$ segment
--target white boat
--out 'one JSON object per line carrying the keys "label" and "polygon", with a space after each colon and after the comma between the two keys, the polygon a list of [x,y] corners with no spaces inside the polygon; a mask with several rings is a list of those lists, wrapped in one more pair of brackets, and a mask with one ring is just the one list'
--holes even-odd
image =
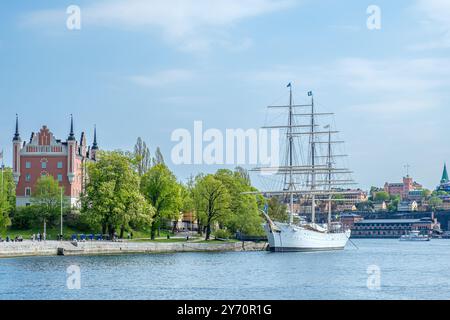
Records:
{"label": "white boat", "polygon": [[[284,222],[272,221],[266,210],[264,214],[267,222],[264,227],[268,239],[270,250],[276,252],[341,250],[345,248],[350,236],[350,230],[345,230],[340,223],[332,220],[332,201],[340,201],[336,195],[353,193],[338,187],[355,183],[350,179],[342,179],[342,175],[352,173],[346,169],[335,166],[337,157],[341,157],[345,155],[334,155],[332,146],[342,141],[333,141],[331,136],[338,132],[332,130],[330,125],[323,126],[324,130],[318,130],[319,125],[315,117],[333,115],[329,113],[317,113],[314,108],[314,100],[312,92],[308,92],[308,96],[311,97],[311,103],[298,105],[293,104],[291,83],[289,86],[289,105],[283,106],[272,106],[268,108],[287,108],[288,112],[288,125],[265,127],[270,128],[287,129],[286,136],[287,147],[284,164],[280,167],[259,167],[251,171],[262,172],[266,175],[273,169],[275,174],[284,176],[284,185],[283,190],[260,192],[266,196],[276,197],[286,199],[289,204],[289,221]],[[294,198],[297,203],[310,203],[311,218],[309,222],[294,223]],[[316,224],[316,203],[328,204],[327,224],[322,225]],[[296,117],[302,117],[307,121],[303,122]],[[301,113],[299,108],[308,108]],[[305,148],[299,152],[302,147]]]}
{"label": "white boat", "polygon": [[270,224],[265,224],[265,229],[268,239],[270,250],[276,252],[309,251],[323,251],[340,250],[344,249],[350,236],[350,229],[343,232],[327,232],[327,230],[321,231],[309,225],[301,226],[293,225],[277,222],[279,223],[275,223],[276,229],[271,229]]}
{"label": "white boat", "polygon": [[430,237],[427,235],[423,235],[417,230],[413,230],[408,233],[408,234],[400,236],[400,241],[430,241]]}

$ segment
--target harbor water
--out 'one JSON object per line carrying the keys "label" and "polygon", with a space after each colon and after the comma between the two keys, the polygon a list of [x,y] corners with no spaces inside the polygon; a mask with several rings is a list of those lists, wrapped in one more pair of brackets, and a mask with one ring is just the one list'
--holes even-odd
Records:
{"label": "harbor water", "polygon": [[239,300],[264,299],[450,299],[450,240],[433,239],[429,242],[403,242],[393,239],[358,239],[347,245],[346,250],[333,252],[294,253],[245,252],[152,254],[102,256],[28,257],[0,259],[0,299],[202,299],[234,299]]}

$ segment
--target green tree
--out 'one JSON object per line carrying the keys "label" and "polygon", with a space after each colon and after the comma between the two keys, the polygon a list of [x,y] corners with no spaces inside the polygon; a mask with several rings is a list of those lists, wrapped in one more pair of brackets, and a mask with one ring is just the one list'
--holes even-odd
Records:
{"label": "green tree", "polygon": [[362,202],[356,203],[356,206],[357,210],[362,211],[372,211],[374,209],[373,202],[369,200],[368,201],[364,201]]}
{"label": "green tree", "polygon": [[153,208],[147,204],[144,198],[139,191],[139,176],[133,169],[131,158],[118,151],[112,152],[101,152],[96,162],[88,164],[87,168],[88,176],[88,182],[86,186],[85,191],[81,198],[82,202],[82,215],[84,220],[92,227],[100,226],[103,234],[107,233],[112,237],[118,228],[120,228],[120,237],[123,237],[124,230],[133,225],[145,226],[150,224],[152,216],[154,212]]}
{"label": "green tree", "polygon": [[142,177],[141,184],[141,192],[147,200],[154,208],[155,212],[151,226],[151,239],[155,239],[156,231],[159,231],[161,223],[164,218],[174,219],[178,220],[178,219],[182,205],[181,188],[174,175],[162,162],[154,166]]}
{"label": "green tree", "polygon": [[218,221],[220,226],[227,229],[232,234],[239,232],[248,235],[260,235],[264,233],[262,226],[263,220],[259,211],[260,207],[259,204],[263,207],[264,200],[262,196],[252,193],[257,191],[251,184],[249,176],[247,171],[238,167],[233,171],[225,169],[221,169],[216,172],[215,178],[221,181],[227,189],[230,196],[230,214],[224,219]]}
{"label": "green tree", "polygon": [[151,166],[151,160],[150,153],[149,149],[146,144],[145,141],[143,141],[141,137],[138,137],[137,141],[134,148],[134,156],[136,163],[137,171],[140,177],[141,177],[148,171]]}
{"label": "green tree", "polygon": [[289,220],[289,216],[287,208],[287,205],[281,202],[280,201],[278,197],[271,197],[268,202],[268,214],[271,219],[276,221],[283,222],[288,222]]}
{"label": "green tree", "polygon": [[401,200],[400,196],[396,195],[397,196],[392,196],[390,202],[388,206],[388,210],[392,212],[394,212],[398,210],[398,206]]}
{"label": "green tree", "polygon": [[209,240],[210,238],[212,228],[212,224],[226,219],[230,212],[230,206],[231,202],[230,195],[225,185],[213,175],[210,174],[206,176],[200,175],[196,178],[196,184],[194,190],[194,201],[197,214],[202,223],[206,228],[206,233],[205,240]]}
{"label": "green tree", "polygon": [[[36,220],[44,224],[44,233],[47,223],[54,224],[58,217],[59,217],[61,208],[61,192],[65,193],[64,192],[64,188],[59,186],[59,183],[52,176],[48,175],[44,175],[39,178],[36,183],[34,189],[32,196],[32,204],[35,208],[34,212]],[[63,198],[62,201],[65,202],[65,198]]]}
{"label": "green tree", "polygon": [[11,225],[11,221],[10,216],[15,206],[15,184],[13,179],[12,170],[8,168],[3,170],[3,174],[0,177],[0,231],[4,231],[8,227]]}
{"label": "green tree", "polygon": [[155,153],[155,157],[153,159],[153,164],[154,166],[160,164],[165,164],[163,156],[161,151],[159,147],[157,147]]}
{"label": "green tree", "polygon": [[436,196],[434,196],[429,199],[428,204],[432,211],[434,211],[440,207],[442,205],[443,201],[442,199]]}
{"label": "green tree", "polygon": [[387,201],[391,198],[390,197],[388,193],[384,191],[379,191],[381,192],[376,192],[375,194],[374,201]]}
{"label": "green tree", "polygon": [[427,199],[431,196],[431,191],[427,189],[423,189],[421,194],[422,198]]}

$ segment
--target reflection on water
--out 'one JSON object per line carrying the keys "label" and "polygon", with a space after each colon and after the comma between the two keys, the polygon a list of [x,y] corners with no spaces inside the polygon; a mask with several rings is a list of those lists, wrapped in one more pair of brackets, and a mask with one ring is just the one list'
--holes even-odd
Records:
{"label": "reflection on water", "polygon": [[[403,242],[396,240],[354,240],[359,250],[349,244],[345,251],[313,253],[271,253],[267,252],[217,253],[195,253],[70,257],[39,257],[0,259],[0,299],[431,299],[450,299],[450,240],[433,240],[427,243]],[[81,270],[81,290],[67,290],[67,268],[71,265],[78,265]],[[379,266],[381,286],[379,290],[369,290],[367,286],[367,268],[372,265]]]}

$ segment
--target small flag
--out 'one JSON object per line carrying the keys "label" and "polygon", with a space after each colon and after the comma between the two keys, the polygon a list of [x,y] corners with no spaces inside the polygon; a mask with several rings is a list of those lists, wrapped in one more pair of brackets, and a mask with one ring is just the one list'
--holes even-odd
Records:
{"label": "small flag", "polygon": [[330,125],[326,125],[325,127],[324,125],[324,129],[329,129],[330,127]]}
{"label": "small flag", "polygon": [[290,82],[287,86],[288,88],[292,88],[290,87],[292,86]]}
{"label": "small flag", "polygon": [[3,149],[0,153],[0,160],[4,159],[3,158]]}
{"label": "small flag", "polygon": [[308,93],[308,96],[312,96],[313,94],[312,90],[311,92],[310,90]]}

